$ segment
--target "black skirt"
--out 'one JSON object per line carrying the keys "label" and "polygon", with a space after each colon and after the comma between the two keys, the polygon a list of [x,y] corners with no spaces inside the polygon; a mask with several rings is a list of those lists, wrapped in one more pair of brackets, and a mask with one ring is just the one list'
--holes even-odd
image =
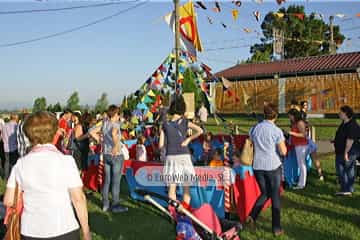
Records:
{"label": "black skirt", "polygon": [[21,240],[80,240],[80,233],[78,228],[77,230],[67,233],[66,234],[55,237],[47,238],[39,238],[29,237],[21,235]]}

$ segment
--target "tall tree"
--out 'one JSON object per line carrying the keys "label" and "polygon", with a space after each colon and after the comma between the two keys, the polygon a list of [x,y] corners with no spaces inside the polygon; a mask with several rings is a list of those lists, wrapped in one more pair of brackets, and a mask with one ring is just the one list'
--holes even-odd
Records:
{"label": "tall tree", "polygon": [[58,102],[53,106],[53,112],[61,112],[62,110],[61,104]]}
{"label": "tall tree", "polygon": [[124,96],[121,104],[121,109],[127,109],[128,108],[127,97],[128,96]]}
{"label": "tall tree", "polygon": [[46,110],[49,112],[53,112],[53,105],[51,104],[47,106]]}
{"label": "tall tree", "polygon": [[105,112],[109,104],[107,97],[107,94],[106,93],[102,93],[101,97],[97,100],[95,107],[95,111],[98,112]]}
{"label": "tall tree", "polygon": [[72,111],[79,110],[80,108],[80,101],[78,92],[74,92],[69,98],[67,101],[67,103],[66,108],[70,109]]}
{"label": "tall tree", "polygon": [[32,111],[34,112],[41,111],[45,111],[46,109],[46,98],[44,97],[38,97],[40,98],[36,98],[34,102]]}
{"label": "tall tree", "polygon": [[[261,43],[255,44],[251,47],[250,52],[253,56],[247,62],[252,62],[269,61],[273,53],[273,30],[276,29],[282,31],[284,35],[284,55],[285,59],[291,58],[313,56],[321,55],[330,53],[330,25],[324,22],[324,20],[318,17],[318,14],[314,13],[307,15],[304,10],[304,6],[291,5],[287,9],[281,8],[277,13],[269,12],[264,19],[261,26],[263,32],[264,38],[261,39]],[[334,39],[337,47],[343,43],[345,36],[341,34],[339,26],[334,26]]]}
{"label": "tall tree", "polygon": [[201,97],[202,92],[197,86],[195,80],[195,75],[191,70],[189,67],[185,72],[184,75],[184,80],[182,86],[182,92],[185,93],[189,93],[193,92],[195,96],[195,106],[197,109],[200,105],[202,101],[202,95]]}

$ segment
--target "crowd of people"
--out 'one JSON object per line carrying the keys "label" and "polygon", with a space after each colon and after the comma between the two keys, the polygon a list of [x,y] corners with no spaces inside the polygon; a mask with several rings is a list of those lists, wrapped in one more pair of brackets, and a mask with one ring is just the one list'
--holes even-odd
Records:
{"label": "crowd of people", "polygon": [[[223,148],[215,148],[212,144],[213,134],[205,129],[208,115],[206,108],[203,104],[198,113],[200,126],[185,117],[186,104],[182,96],[176,96],[167,109],[160,103],[154,122],[150,128],[130,113],[122,112],[118,106],[111,105],[104,114],[96,114],[64,111],[58,119],[50,112],[40,112],[20,115],[12,114],[7,121],[0,121],[0,153],[3,176],[8,182],[4,200],[6,206],[12,206],[16,187],[24,194],[24,209],[21,219],[21,233],[24,239],[79,239],[79,225],[85,240],[91,239],[86,206],[86,198],[83,192],[83,184],[80,177],[83,170],[88,168],[90,155],[101,154],[105,172],[102,190],[102,210],[117,213],[127,212],[127,208],[121,204],[120,193],[121,170],[128,154],[124,140],[136,140],[136,161],[162,161],[164,165],[164,173],[168,176],[195,174],[194,165],[203,165],[213,167],[241,167],[241,151],[225,141]],[[268,198],[272,200],[272,230],[275,235],[281,235],[283,231],[280,222],[280,188],[284,179],[282,169],[284,158],[290,149],[294,148],[300,173],[298,184],[294,189],[305,189],[307,178],[306,156],[310,154],[314,161],[320,180],[324,180],[322,169],[316,155],[316,145],[310,136],[310,126],[307,120],[307,102],[293,103],[288,114],[291,126],[288,132],[276,126],[278,114],[276,107],[269,103],[264,103],[264,119],[251,128],[249,134],[254,146],[253,170],[261,192],[246,222],[253,225]],[[348,106],[342,106],[339,115],[342,122],[337,131],[334,140],[336,159],[336,171],[340,184],[340,190],[336,195],[350,195],[354,192],[355,174],[355,163],[360,153],[359,141],[360,135],[359,126],[355,120],[353,110]],[[168,178],[168,197],[176,201],[176,189],[179,185],[184,186],[183,205],[189,208],[191,198],[189,188],[190,184],[175,178]],[[200,159],[194,159],[194,149],[189,148],[191,142],[203,135],[203,152]],[[150,160],[146,146],[151,146],[154,153]],[[138,126],[128,127],[137,121]],[[169,209],[173,214],[175,209]]]}

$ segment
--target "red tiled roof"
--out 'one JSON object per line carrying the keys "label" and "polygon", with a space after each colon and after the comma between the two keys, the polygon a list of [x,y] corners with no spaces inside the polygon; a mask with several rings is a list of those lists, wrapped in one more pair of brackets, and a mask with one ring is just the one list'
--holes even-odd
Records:
{"label": "red tiled roof", "polygon": [[299,58],[291,59],[280,61],[276,61],[267,63],[247,64],[243,64],[237,65],[214,74],[219,77],[224,77],[231,80],[269,76],[276,74],[284,75],[285,74],[297,74],[309,72],[315,72],[337,70],[348,70],[355,69],[360,67],[360,52],[352,52],[350,53],[346,53],[331,55],[327,55],[311,57]]}

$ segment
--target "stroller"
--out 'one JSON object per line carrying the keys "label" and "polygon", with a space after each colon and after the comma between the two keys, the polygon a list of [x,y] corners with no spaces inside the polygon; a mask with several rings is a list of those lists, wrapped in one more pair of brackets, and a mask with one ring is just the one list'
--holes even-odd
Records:
{"label": "stroller", "polygon": [[[219,220],[210,205],[206,204],[191,212],[182,206],[183,205],[177,201],[171,200],[166,196],[145,190],[136,189],[135,192],[143,196],[145,200],[157,208],[162,212],[169,217],[172,222],[177,224],[176,231],[177,229],[177,240],[240,240],[238,233],[242,229],[242,225],[239,223],[223,219]],[[177,215],[176,220],[170,212],[155,200],[155,198],[166,202],[175,209]],[[225,230],[225,232],[221,231]]]}

